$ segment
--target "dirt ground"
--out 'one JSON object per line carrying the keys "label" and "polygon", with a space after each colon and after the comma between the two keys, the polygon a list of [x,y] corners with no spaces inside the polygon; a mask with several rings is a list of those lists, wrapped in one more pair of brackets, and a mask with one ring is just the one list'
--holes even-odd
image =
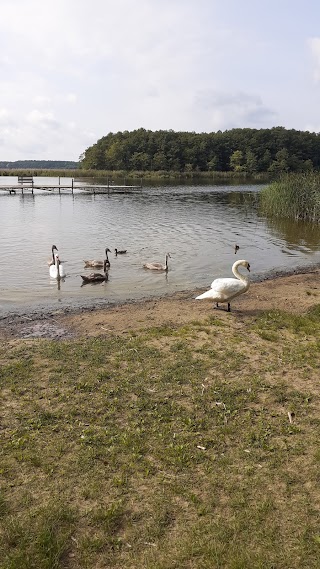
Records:
{"label": "dirt ground", "polygon": [[[60,339],[83,336],[87,337],[91,336],[104,335],[109,332],[120,334],[130,331],[159,326],[166,324],[182,325],[193,320],[202,320],[212,313],[219,314],[219,318],[230,318],[230,314],[225,311],[226,305],[221,305],[221,309],[215,309],[211,300],[195,300],[195,296],[204,290],[199,290],[188,292],[178,293],[168,297],[150,299],[97,309],[82,310],[69,314],[61,312],[4,318],[0,322],[0,339],[27,338],[44,338]],[[231,304],[231,315],[242,319],[269,309],[281,309],[295,313],[301,313],[306,311],[314,305],[320,303],[320,268],[314,268],[306,271],[272,278],[256,283],[252,283],[248,292],[234,300]]]}

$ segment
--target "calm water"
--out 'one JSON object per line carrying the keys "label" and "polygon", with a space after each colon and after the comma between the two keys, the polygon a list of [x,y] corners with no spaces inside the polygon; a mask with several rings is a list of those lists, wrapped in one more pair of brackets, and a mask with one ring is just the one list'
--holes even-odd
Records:
{"label": "calm water", "polygon": [[[257,205],[260,186],[168,186],[157,188],[144,188],[128,193],[112,193],[105,195],[36,193],[33,197],[30,193],[9,195],[0,190],[0,225],[1,237],[0,260],[0,314],[41,307],[60,308],[82,304],[96,306],[109,301],[114,302],[170,293],[181,290],[205,289],[217,276],[231,276],[231,264],[240,257],[250,261],[253,279],[273,270],[320,263],[320,228],[291,222],[269,221],[259,215]],[[90,270],[84,270],[83,259],[104,258],[104,251],[107,246],[111,249],[109,279],[108,283],[83,285],[80,274],[90,274]],[[46,261],[50,257],[52,244],[57,245],[61,259],[64,263],[67,276],[60,284],[50,278]],[[164,262],[165,252],[171,253],[168,275],[144,270],[143,263],[154,260]],[[127,255],[115,257],[114,247],[128,250]],[[235,242],[241,247],[236,257],[234,253]],[[1,177],[0,187],[10,179]]]}

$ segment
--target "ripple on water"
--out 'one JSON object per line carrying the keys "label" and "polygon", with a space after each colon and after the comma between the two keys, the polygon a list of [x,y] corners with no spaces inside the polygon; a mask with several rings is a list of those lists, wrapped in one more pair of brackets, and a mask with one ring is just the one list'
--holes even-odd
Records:
{"label": "ripple on water", "polygon": [[[214,277],[231,275],[231,265],[238,257],[250,260],[253,276],[275,269],[291,269],[295,266],[319,262],[320,229],[286,221],[267,220],[260,216],[257,207],[259,186],[220,187],[214,186],[180,187],[148,188],[126,194],[94,195],[80,194],[70,195],[0,195],[1,248],[0,253],[0,291],[1,295],[0,308],[22,307],[25,303],[48,306],[72,306],[77,302],[84,303],[115,302],[171,293],[176,291],[206,287]],[[82,286],[81,275],[84,271],[83,258],[103,258],[106,246],[111,249],[109,279],[107,283]],[[59,283],[49,278],[47,260],[50,256],[52,244],[56,244],[61,258],[65,261],[66,278]],[[171,252],[168,275],[143,269],[143,263],[150,261],[164,262],[165,252]],[[128,250],[127,255],[115,257],[114,247]],[[235,242],[241,247],[236,258],[234,253]],[[257,199],[247,199],[248,194],[256,195]]]}

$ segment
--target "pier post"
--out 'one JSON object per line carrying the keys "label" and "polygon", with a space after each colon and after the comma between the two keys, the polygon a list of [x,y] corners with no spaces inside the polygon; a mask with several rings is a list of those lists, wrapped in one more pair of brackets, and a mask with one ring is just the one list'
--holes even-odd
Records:
{"label": "pier post", "polygon": [[33,188],[34,184],[34,181],[32,177],[32,181],[31,190],[33,196],[34,192],[34,186]]}
{"label": "pier post", "polygon": [[74,180],[72,177],[72,189],[71,187],[72,191],[72,195],[74,192]]}

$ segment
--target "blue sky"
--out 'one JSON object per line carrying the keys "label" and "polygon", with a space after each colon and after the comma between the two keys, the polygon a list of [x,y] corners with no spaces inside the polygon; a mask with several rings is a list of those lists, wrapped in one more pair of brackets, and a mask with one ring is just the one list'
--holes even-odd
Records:
{"label": "blue sky", "polygon": [[63,160],[77,160],[82,152],[103,136],[111,132],[144,128],[153,130],[170,129],[177,131],[213,132],[235,128],[269,128],[275,126],[320,132],[320,3],[316,0],[187,0],[47,0],[1,0],[0,39],[0,160],[40,159]]}

